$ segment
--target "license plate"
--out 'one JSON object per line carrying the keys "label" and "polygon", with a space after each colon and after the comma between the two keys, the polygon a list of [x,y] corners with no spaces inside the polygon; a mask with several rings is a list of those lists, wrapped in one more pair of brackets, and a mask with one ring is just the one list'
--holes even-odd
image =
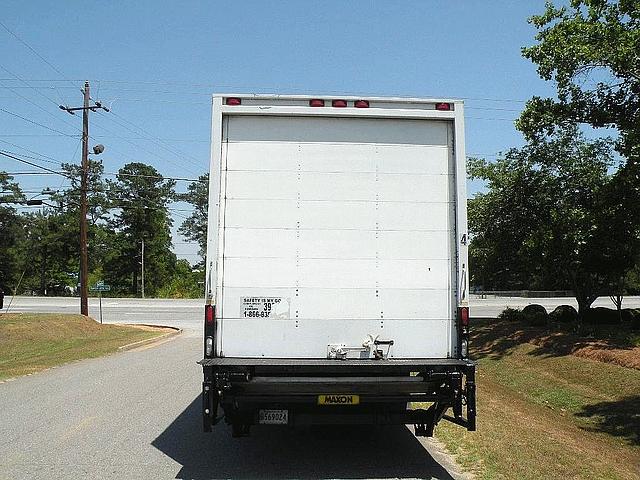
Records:
{"label": "license plate", "polygon": [[288,410],[281,409],[275,410],[259,410],[258,423],[261,424],[288,424]]}
{"label": "license plate", "polygon": [[318,405],[359,405],[359,395],[343,394],[332,394],[330,395],[318,395]]}

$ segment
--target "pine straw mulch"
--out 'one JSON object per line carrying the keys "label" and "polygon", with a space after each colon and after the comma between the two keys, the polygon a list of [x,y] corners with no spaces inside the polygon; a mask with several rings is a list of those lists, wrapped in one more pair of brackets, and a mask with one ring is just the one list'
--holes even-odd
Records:
{"label": "pine straw mulch", "polygon": [[605,334],[601,339],[594,336],[586,336],[566,331],[553,331],[546,327],[537,327],[526,325],[521,322],[496,321],[479,324],[476,328],[472,328],[472,340],[477,355],[481,356],[500,357],[509,353],[512,348],[525,342],[532,344],[538,347],[533,353],[539,355],[557,356],[562,355],[572,355],[597,361],[614,364],[624,367],[640,370],[640,347],[628,344],[615,338],[607,338]]}

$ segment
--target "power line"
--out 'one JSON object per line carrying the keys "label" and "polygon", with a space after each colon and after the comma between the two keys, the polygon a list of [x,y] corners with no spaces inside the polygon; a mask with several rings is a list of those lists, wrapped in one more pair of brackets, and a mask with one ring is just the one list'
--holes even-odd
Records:
{"label": "power line", "polygon": [[509,118],[495,118],[483,117],[465,116],[465,119],[479,120],[496,121],[504,121],[515,122],[516,120],[517,119]]}
{"label": "power line", "polygon": [[[112,115],[132,126],[132,128],[111,118],[110,120],[136,135],[146,134],[147,140],[151,141],[160,147],[176,156],[180,160],[187,161],[198,168],[202,168],[202,166],[197,159],[188,155],[171,148],[163,141],[149,132],[116,113],[112,111]],[[134,127],[137,131],[133,129]]]}
{"label": "power line", "polygon": [[[121,136],[114,133],[111,135],[92,135],[89,137],[95,140],[102,138],[106,138],[124,140],[147,140],[147,137],[131,137]],[[0,137],[8,137],[6,138],[15,137],[59,137],[64,135],[58,134],[6,134],[2,133]],[[173,138],[163,138],[162,140],[166,142],[174,142],[197,143],[209,143],[209,140],[201,139]],[[101,125],[95,125],[93,126],[108,132],[113,132],[112,130],[108,130]]]}
{"label": "power line", "polygon": [[25,175],[50,175],[54,174],[59,175],[61,174],[58,172],[49,172],[29,171],[19,171],[17,172],[5,172],[8,176]]}
{"label": "power line", "polygon": [[[43,162],[54,163],[54,162],[43,159],[22,154],[18,154],[14,152],[0,151],[4,155],[27,164],[45,170],[51,174],[55,174],[62,175],[70,179],[73,179],[62,171],[55,171],[17,157],[14,155],[20,155],[23,157],[29,158]],[[117,172],[104,172],[103,175],[112,176],[118,176],[159,179],[166,180],[186,181],[195,182],[199,182],[202,180],[183,177],[168,177],[160,175],[154,175],[132,174]],[[26,174],[36,174],[40,172],[14,172],[13,175]],[[12,144],[13,145],[31,152],[37,155],[42,155],[35,152],[19,146]],[[56,161],[60,164],[64,162]]]}
{"label": "power line", "polygon": [[475,156],[482,157],[496,157],[501,155],[501,153],[500,152],[496,153],[483,153],[467,152],[467,157],[472,156],[477,157]]}
{"label": "power line", "polygon": [[17,161],[40,169],[44,171],[50,172],[51,174],[55,174],[64,176],[68,178],[72,178],[64,173],[56,171],[28,161],[17,157],[11,154],[4,151],[0,151],[0,155],[2,155],[6,157],[11,158]]}
{"label": "power line", "polygon": [[[59,193],[59,191],[49,190],[46,189],[49,187],[45,187],[39,190],[26,190],[20,189],[21,194],[22,193],[31,194],[36,194],[44,192],[42,191],[47,191],[47,193]],[[0,193],[13,193],[13,191],[11,190],[1,190]]]}
{"label": "power line", "polygon": [[[42,154],[39,153],[16,144],[0,139],[0,142],[7,144],[14,147],[19,148],[33,154],[43,158],[42,162],[43,161],[47,162],[48,161],[43,159],[47,159],[50,161],[47,163],[55,163],[60,164],[64,163],[60,161],[55,158]],[[26,155],[22,155],[28,158],[33,158],[28,156]],[[39,158],[34,158],[36,160]]]}
{"label": "power line", "polygon": [[[23,83],[29,88],[33,90],[38,94],[58,107],[59,103],[49,97],[45,95],[38,89],[28,84],[28,82],[24,80],[19,76],[2,65],[0,65],[2,69]],[[3,87],[7,88],[12,91],[17,95],[23,97],[10,86],[2,85]]]}
{"label": "power line", "polygon": [[[121,137],[126,143],[128,143],[137,149],[145,152],[154,157],[160,158],[181,168],[185,168],[183,165],[179,165],[174,161],[164,156],[150,150],[139,144],[135,143],[127,138]],[[115,123],[128,130],[136,134],[139,134],[126,126],[115,120],[114,120],[111,115],[108,118]],[[114,132],[100,124],[98,124],[97,127],[108,132]],[[134,162],[138,161],[123,153],[124,152],[119,152],[124,156]],[[191,173],[198,174],[194,170],[188,169]],[[95,140],[96,137],[91,136],[89,137]],[[184,160],[183,157],[179,159]],[[113,150],[117,152],[114,148]]]}
{"label": "power line", "polygon": [[41,55],[30,45],[4,24],[0,20],[0,25],[10,34],[31,51],[35,55],[55,71],[66,81],[70,83],[75,86],[71,80],[66,79],[65,75],[54,65]]}
{"label": "power line", "polygon": [[467,110],[483,110],[498,111],[517,112],[517,113],[521,112],[521,110],[515,109],[499,108],[493,107],[479,107],[465,106],[466,111]]}
{"label": "power line", "polygon": [[56,137],[67,136],[64,134],[0,134],[0,137],[9,137],[7,138],[14,137]]}
{"label": "power line", "polygon": [[0,108],[0,111],[21,119],[25,121],[38,126],[57,133],[61,135],[66,137],[77,138],[78,135],[69,134],[48,126],[39,123],[34,121],[15,113],[2,108]]}
{"label": "power line", "polygon": [[[7,26],[0,22],[0,25],[12,35],[31,50],[31,51],[43,61],[50,66],[64,79],[76,87],[71,80],[66,79],[65,75],[56,67],[49,62],[29,45],[8,28]],[[57,105],[57,102],[42,94],[38,91],[36,87],[29,85],[27,81],[5,68],[0,66],[4,70],[25,84],[27,87],[35,90],[50,101]],[[4,88],[8,88],[19,96],[47,113],[47,114],[52,115],[52,114],[20,94],[10,87],[3,86]],[[15,114],[14,115],[22,119],[56,132],[57,132],[65,136],[71,136],[64,133],[37,123]],[[77,127],[64,120],[61,121],[66,124],[71,126],[77,129]],[[135,162],[135,160],[121,152],[126,157]],[[11,112],[5,111],[6,112],[11,114]],[[54,116],[58,121],[60,120]],[[102,128],[106,131],[109,130]],[[93,138],[91,135],[89,138]],[[114,151],[118,151],[115,148]]]}
{"label": "power line", "polygon": [[[121,174],[117,172],[107,172],[102,174],[106,176],[111,176],[124,175],[130,177],[152,178],[156,178],[166,180],[184,181],[193,182],[200,182],[200,180],[198,179],[179,177],[157,176],[152,176],[132,174]],[[20,175],[50,175],[55,174],[64,176],[69,179],[74,179],[60,171],[55,171],[47,168],[47,172],[29,171],[7,172],[7,175],[13,176]],[[40,166],[35,164],[31,164],[38,168],[45,169],[45,167]],[[0,151],[0,154],[5,154]]]}
{"label": "power line", "polygon": [[[237,85],[230,85],[210,83],[195,83],[171,81],[152,81],[95,79],[102,83],[102,90],[107,89],[114,90],[114,88],[104,84],[145,85],[170,86],[200,88],[205,88],[211,91],[223,89],[230,89],[234,91],[245,90],[249,92],[262,91],[272,91],[276,90],[304,94],[316,94],[319,92],[313,92],[309,90],[293,86],[253,86],[249,88],[242,88]],[[458,98],[465,100],[493,102],[518,103],[527,103],[527,99],[498,98],[484,97],[473,97],[459,96]],[[172,90],[156,91],[150,91],[146,89],[117,89],[120,91],[131,91],[153,93],[209,95],[211,93],[201,92],[189,92]],[[348,94],[368,96],[380,96],[376,94],[363,95],[363,92],[329,91],[323,93],[330,94],[343,95]],[[55,79],[28,79],[32,82],[60,82],[63,80]],[[406,95],[386,94],[392,96],[396,96],[400,98],[407,97]],[[427,95],[436,98],[439,96]]]}
{"label": "power line", "polygon": [[[43,107],[30,99],[22,95],[18,92],[11,88],[10,89],[12,92],[30,104],[34,106],[48,115],[52,117],[57,121],[61,121],[67,125],[80,132],[80,129],[75,125],[65,120],[61,120],[58,116],[47,110]],[[48,97],[43,95],[47,100],[51,101],[54,105],[58,106],[57,102],[54,101]],[[0,65],[0,68],[7,69]]]}
{"label": "power line", "polygon": [[174,149],[168,145],[161,139],[155,136],[143,128],[138,126],[132,122],[121,116],[115,112],[112,114],[135,128],[148,135],[162,145],[165,145],[165,149],[170,152],[179,157],[186,157],[190,158],[194,161],[196,166],[201,166],[198,159],[195,158],[176,149]]}
{"label": "power line", "polygon": [[20,155],[21,157],[39,161],[56,165],[60,165],[60,162],[53,161],[34,156],[21,153],[11,152],[4,151],[15,155]]}
{"label": "power line", "polygon": [[188,178],[182,177],[173,177],[148,175],[138,174],[130,174],[124,173],[114,172],[112,173],[104,173],[104,175],[115,176],[135,177],[144,178],[149,178],[167,180],[185,181],[196,182],[203,182],[199,179]]}

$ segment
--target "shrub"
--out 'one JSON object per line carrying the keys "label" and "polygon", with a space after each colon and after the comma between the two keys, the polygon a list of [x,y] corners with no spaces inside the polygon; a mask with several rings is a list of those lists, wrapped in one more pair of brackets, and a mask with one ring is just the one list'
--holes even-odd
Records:
{"label": "shrub", "polygon": [[561,323],[572,323],[576,321],[578,316],[578,312],[573,306],[569,305],[560,305],[553,310],[549,315],[549,319],[554,322]]}
{"label": "shrub", "polygon": [[640,328],[640,309],[622,309],[621,313],[623,322],[629,322],[632,328]]}
{"label": "shrub", "polygon": [[617,310],[603,307],[596,307],[589,310],[582,321],[587,324],[598,325],[612,325],[620,323],[620,315]]}
{"label": "shrub", "polygon": [[548,314],[546,310],[542,305],[536,304],[529,304],[522,310],[522,314],[524,321],[531,325],[538,326],[543,326],[547,324]]}
{"label": "shrub", "polygon": [[508,307],[502,311],[498,316],[499,319],[513,322],[522,321],[523,319],[522,312],[518,309]]}

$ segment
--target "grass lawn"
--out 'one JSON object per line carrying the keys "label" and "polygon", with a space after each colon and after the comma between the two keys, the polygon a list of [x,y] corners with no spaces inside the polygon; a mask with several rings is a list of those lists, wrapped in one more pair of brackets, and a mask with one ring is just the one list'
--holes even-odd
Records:
{"label": "grass lawn", "polygon": [[530,329],[519,324],[483,321],[475,324],[472,333],[472,356],[479,361],[478,376],[478,432],[469,432],[443,421],[436,429],[436,435],[468,470],[475,472],[479,478],[494,479],[583,479],[640,479],[640,371],[552,350],[541,346],[539,342],[522,341],[522,338],[533,339]]}
{"label": "grass lawn", "polygon": [[122,325],[102,325],[89,318],[79,315],[57,314],[0,314],[0,380],[39,371],[49,367],[80,359],[97,357],[117,351],[118,347],[137,341],[154,337],[165,332],[160,330],[148,330]]}

